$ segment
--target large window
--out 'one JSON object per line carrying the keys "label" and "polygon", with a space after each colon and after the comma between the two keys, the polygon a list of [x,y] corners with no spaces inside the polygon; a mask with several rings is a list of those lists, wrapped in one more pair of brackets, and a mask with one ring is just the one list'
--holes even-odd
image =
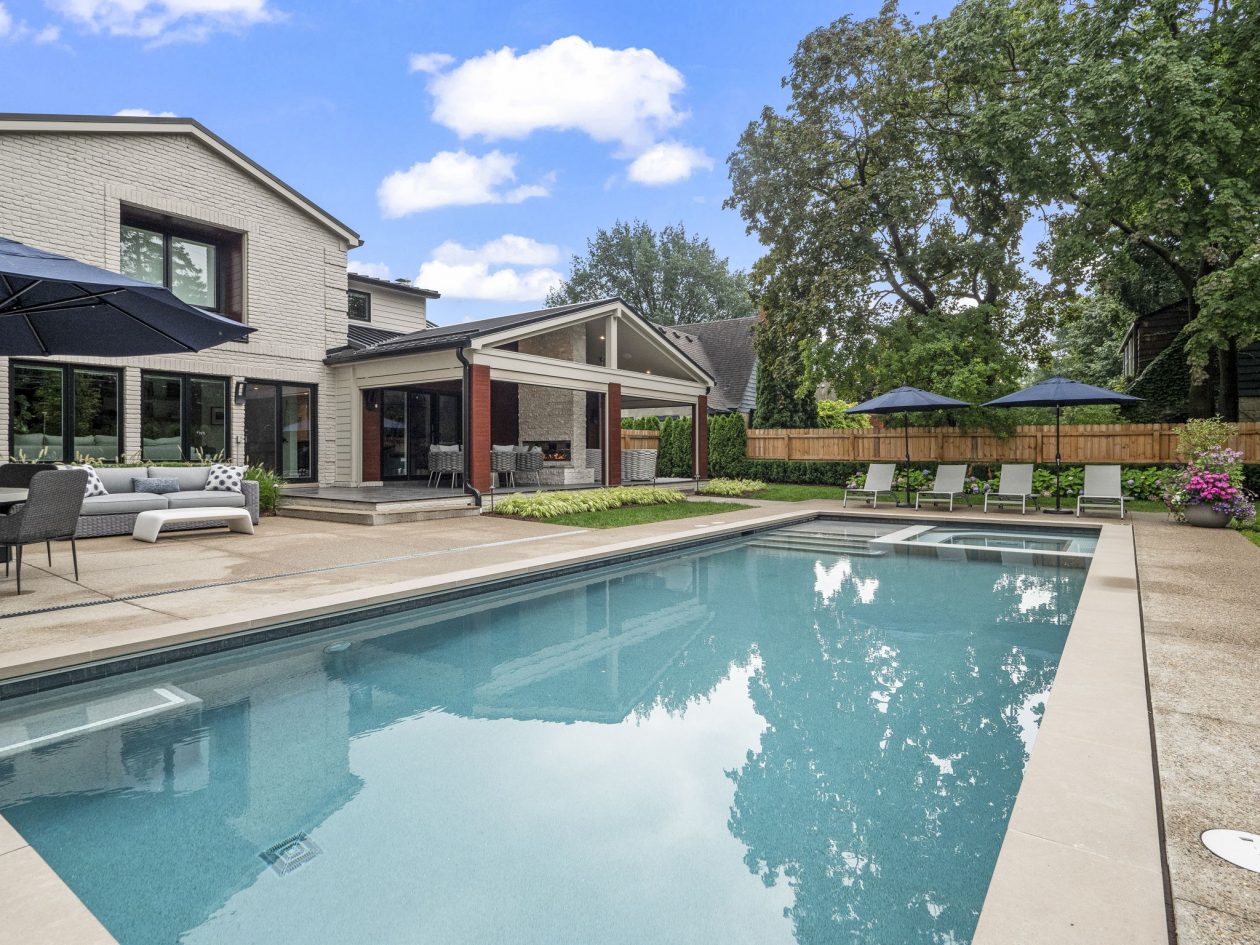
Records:
{"label": "large window", "polygon": [[241,319],[242,279],[241,234],[124,207],[120,232],[121,272],[140,280],[167,287],[180,299],[189,304]]}
{"label": "large window", "polygon": [[312,481],[316,476],[315,408],[317,388],[313,386],[250,381],[246,387],[245,422],[245,445],[247,462],[272,469],[288,480]]}
{"label": "large window", "polygon": [[192,460],[212,459],[227,455],[228,437],[227,380],[220,378],[144,372],[141,381],[141,415],[142,457],[149,461]]}
{"label": "large window", "polygon": [[355,320],[367,322],[371,322],[371,297],[370,293],[357,290],[348,290],[348,316],[351,320]]}
{"label": "large window", "polygon": [[120,420],[121,414],[121,380],[119,370],[65,365],[28,364],[18,362],[11,367],[11,454],[25,460],[63,461],[86,460],[117,462],[122,449]]}

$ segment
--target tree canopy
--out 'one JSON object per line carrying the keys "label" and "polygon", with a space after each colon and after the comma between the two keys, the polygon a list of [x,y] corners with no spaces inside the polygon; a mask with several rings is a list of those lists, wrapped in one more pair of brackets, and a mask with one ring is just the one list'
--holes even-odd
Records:
{"label": "tree canopy", "polygon": [[666,226],[658,232],[644,221],[616,221],[610,229],[601,228],[588,240],[585,254],[572,256],[569,278],[547,296],[547,305],[558,305],[604,297],[619,296],[651,320],[661,324],[674,325],[755,315],[747,274],[731,268],[727,259],[718,256],[707,239],[688,234],[683,225]]}

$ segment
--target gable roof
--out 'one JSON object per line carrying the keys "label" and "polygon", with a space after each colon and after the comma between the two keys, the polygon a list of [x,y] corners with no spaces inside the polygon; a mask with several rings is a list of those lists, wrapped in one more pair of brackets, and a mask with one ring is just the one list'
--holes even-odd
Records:
{"label": "gable roof", "polygon": [[428,299],[437,299],[441,297],[438,291],[415,286],[409,282],[400,282],[393,280],[383,279],[348,270],[347,275],[349,283],[359,283],[371,288],[380,288],[407,294],[422,296]]}
{"label": "gable roof", "polygon": [[660,326],[661,333],[704,367],[717,384],[709,396],[709,408],[719,411],[746,411],[745,403],[751,400],[750,391],[754,389],[755,381],[756,355],[753,343],[753,330],[760,319],[756,316],[729,319],[675,326]]}
{"label": "gable roof", "polygon": [[239,169],[256,180],[347,241],[352,248],[363,244],[358,233],[194,119],[185,117],[115,116],[12,113],[0,113],[0,132],[82,134],[176,134],[189,135]]}
{"label": "gable roof", "polygon": [[707,378],[714,379],[707,365],[696,360],[691,347],[683,348],[679,339],[669,337],[658,325],[649,321],[618,296],[600,299],[487,318],[441,327],[436,326],[382,341],[362,349],[338,349],[329,353],[325,360],[326,364],[340,364],[427,351],[465,347],[475,340],[511,329],[544,323],[549,320],[616,304],[649,327],[688,363]]}

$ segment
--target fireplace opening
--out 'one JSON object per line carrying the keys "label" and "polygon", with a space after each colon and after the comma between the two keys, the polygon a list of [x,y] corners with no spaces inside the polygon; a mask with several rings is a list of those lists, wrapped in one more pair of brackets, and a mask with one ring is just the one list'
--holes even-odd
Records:
{"label": "fireplace opening", "polygon": [[528,447],[538,447],[542,450],[544,462],[572,462],[571,440],[525,440],[524,445]]}

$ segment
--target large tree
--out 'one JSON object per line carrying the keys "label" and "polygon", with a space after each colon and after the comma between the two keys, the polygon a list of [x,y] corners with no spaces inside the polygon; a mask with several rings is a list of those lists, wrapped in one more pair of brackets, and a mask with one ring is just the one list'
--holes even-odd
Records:
{"label": "large tree", "polygon": [[644,221],[616,221],[610,229],[600,228],[588,242],[585,254],[573,256],[569,278],[546,297],[550,306],[618,295],[651,320],[666,325],[692,323],[754,315],[746,273],[731,268],[727,259],[719,256],[706,239],[688,234],[683,225],[666,226],[658,232]]}
{"label": "large tree", "polygon": [[1013,195],[1000,165],[980,161],[957,113],[968,110],[965,93],[952,92],[941,82],[931,32],[910,22],[890,3],[875,17],[859,21],[847,16],[811,33],[799,44],[785,82],[792,100],[782,113],[769,108],[746,129],[729,161],[733,192],[726,205],[736,208],[767,249],[752,275],[771,330],[758,333],[763,368],[787,374],[795,357],[808,366],[802,388],[827,380],[842,397],[855,398],[895,384],[912,383],[971,400],[1013,385],[1029,361],[1044,353],[1045,310],[1017,304],[1029,285],[1020,265],[1019,244],[1029,205]]}
{"label": "large tree", "polygon": [[[1260,34],[1260,4],[1255,0],[1092,0],[1064,5],[1056,0],[965,0],[933,29],[947,87],[970,104],[957,112],[960,126],[988,164],[1003,169],[1014,189],[1044,206],[1050,229],[1040,259],[1060,285],[1070,288],[1084,283],[1134,248],[1157,261],[1177,283],[1191,322],[1186,350],[1199,380],[1190,402],[1193,413],[1236,413],[1235,349],[1260,335]],[[1219,378],[1215,405],[1207,382],[1210,367]]]}

